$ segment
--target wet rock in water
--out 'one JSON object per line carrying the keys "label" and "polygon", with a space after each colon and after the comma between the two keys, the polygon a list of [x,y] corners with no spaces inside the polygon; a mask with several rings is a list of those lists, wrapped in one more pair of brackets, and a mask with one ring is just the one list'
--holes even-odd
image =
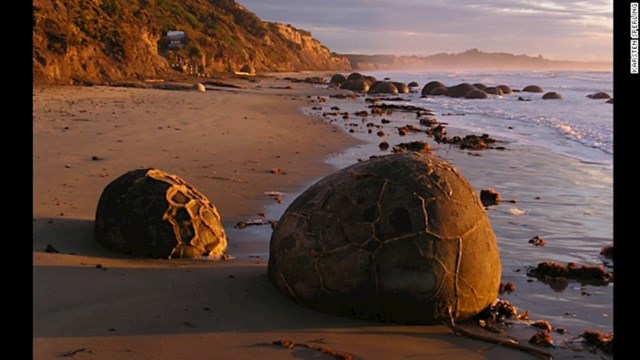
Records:
{"label": "wet rock in water", "polygon": [[396,88],[400,94],[406,94],[410,92],[410,91],[409,87],[405,84],[401,82],[392,82],[392,83]]}
{"label": "wet rock in water", "polygon": [[377,136],[381,137],[385,136],[385,135],[384,131],[381,130],[377,132]]}
{"label": "wet rock in water", "polygon": [[556,99],[563,99],[563,97],[559,94],[555,92],[546,92],[542,97],[543,100]]}
{"label": "wet rock in water", "polygon": [[462,149],[481,150],[490,148],[489,144],[493,144],[497,141],[492,138],[487,134],[482,134],[481,136],[473,135],[467,135],[459,141],[453,141],[449,143],[455,144],[459,144],[460,148]]}
{"label": "wet rock in water", "polygon": [[332,76],[330,80],[330,84],[333,84],[340,85],[346,81],[347,79],[344,75],[338,74],[336,74]]}
{"label": "wet rock in water", "polygon": [[542,331],[538,331],[529,339],[529,343],[540,346],[551,347],[553,346],[553,340],[551,335],[549,331],[541,330]]}
{"label": "wet rock in water", "polygon": [[495,87],[501,90],[503,94],[508,95],[513,93],[513,91],[508,85],[502,84]]}
{"label": "wet rock in water", "polygon": [[518,97],[518,99],[516,100],[521,101],[530,101],[532,100],[528,98]]}
{"label": "wet rock in water", "polygon": [[612,98],[607,101],[605,101],[607,102],[605,103],[612,104],[614,103],[614,99]]}
{"label": "wet rock in water", "polygon": [[535,85],[529,85],[522,89],[522,92],[542,93],[545,91],[539,86]]}
{"label": "wet rock in water", "polygon": [[446,89],[446,85],[438,81],[431,81],[424,86],[421,92],[422,95],[432,95],[431,91],[436,88],[442,88]]}
{"label": "wet rock in water", "polygon": [[585,330],[579,337],[583,339],[588,346],[595,350],[596,349],[600,350],[607,354],[613,354],[613,346],[614,336],[612,332],[607,333],[603,333],[597,330]]}
{"label": "wet rock in water", "polygon": [[157,169],[138,169],[126,173],[106,186],[100,198],[97,208],[94,227],[95,237],[98,243],[111,250],[122,253],[145,257],[192,258],[207,256],[218,258],[226,255],[227,241],[218,211],[205,196],[179,177]]}
{"label": "wet rock in water", "polygon": [[431,153],[431,148],[429,144],[421,141],[415,141],[413,142],[401,143],[396,145],[393,149],[393,153],[409,151],[425,153]]}
{"label": "wet rock in water", "polygon": [[546,242],[544,239],[538,236],[535,236],[527,242],[536,246],[545,246]]}
{"label": "wet rock in water", "polygon": [[488,94],[500,96],[503,96],[504,94],[504,93],[500,88],[494,87],[488,87],[483,90]]}
{"label": "wet rock in water", "polygon": [[407,85],[410,89],[415,88],[420,86],[418,82],[413,81],[411,82]]}
{"label": "wet rock in water", "polygon": [[501,195],[493,189],[483,189],[480,194],[480,198],[483,205],[484,206],[486,207],[495,205],[499,205],[501,202]]}
{"label": "wet rock in water", "polygon": [[603,286],[613,282],[613,275],[607,272],[602,266],[596,265],[579,265],[570,261],[566,266],[557,262],[547,261],[539,263],[537,267],[528,269],[527,275],[535,277],[546,283],[563,282],[557,279],[574,280],[587,284]]}
{"label": "wet rock in water", "polygon": [[385,151],[389,149],[390,146],[388,142],[384,141],[379,144],[379,147],[381,151]]}
{"label": "wet rock in water", "polygon": [[608,94],[604,92],[598,92],[596,93],[587,95],[588,98],[593,99],[611,99],[611,96]]}
{"label": "wet rock in water", "polygon": [[398,128],[399,134],[400,136],[404,136],[410,133],[411,132],[419,132],[423,130],[411,124],[408,124]]}
{"label": "wet rock in water", "polygon": [[473,85],[466,83],[462,83],[451,87],[449,87],[446,92],[445,95],[449,97],[459,98],[464,97],[470,92],[473,90],[477,90]]}
{"label": "wet rock in water", "polygon": [[375,104],[368,107],[371,108],[378,108],[384,111],[394,111],[411,112],[415,113],[419,112],[423,115],[433,115],[433,112],[430,110],[425,108],[412,105],[387,104]]}
{"label": "wet rock in water", "polygon": [[539,320],[530,324],[531,326],[542,330],[551,331],[553,328],[551,324],[547,321],[543,320]]}
{"label": "wet rock in water", "polygon": [[488,218],[473,188],[456,168],[432,155],[410,152],[382,156],[355,164],[325,177],[302,193],[285,212],[271,238],[268,277],[282,294],[300,305],[331,314],[362,319],[413,324],[439,324],[450,319],[450,310],[455,321],[462,321],[477,314],[491,304],[497,297],[501,269],[497,243]]}
{"label": "wet rock in water", "polygon": [[614,244],[611,245],[608,245],[602,248],[599,254],[605,256],[606,258],[613,259]]}
{"label": "wet rock in water", "polygon": [[392,121],[390,121],[386,119],[382,119],[381,122],[383,124],[388,124]]}
{"label": "wet rock in water", "polygon": [[356,116],[363,117],[367,117],[369,115],[367,111],[365,110],[361,111],[359,111],[354,114]]}
{"label": "wet rock in water", "polygon": [[193,85],[193,89],[198,91],[199,92],[203,93],[206,92],[206,88],[205,87],[202,83],[197,83]]}
{"label": "wet rock in water", "polygon": [[514,283],[510,282],[506,282],[508,283],[500,283],[499,290],[499,294],[509,293],[507,294],[509,294],[515,291],[516,287]]}
{"label": "wet rock in water", "polygon": [[436,119],[432,118],[424,118],[419,120],[420,125],[431,127],[432,126],[438,124],[438,122]]}
{"label": "wet rock in water", "polygon": [[471,84],[475,87],[480,90],[484,90],[488,87],[487,86],[481,83],[473,83],[475,84]]}
{"label": "wet rock in water", "polygon": [[382,81],[378,81],[374,83],[373,83],[370,88],[369,90],[369,94],[398,94],[399,92],[397,88],[393,83],[389,82]]}
{"label": "wet rock in water", "polygon": [[485,91],[478,89],[474,89],[476,90],[472,90],[465,95],[465,98],[468,99],[487,99],[488,97],[487,93]]}

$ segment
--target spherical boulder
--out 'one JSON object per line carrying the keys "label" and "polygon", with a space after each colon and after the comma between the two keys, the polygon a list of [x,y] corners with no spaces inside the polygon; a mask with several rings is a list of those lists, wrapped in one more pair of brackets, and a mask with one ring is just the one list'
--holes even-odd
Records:
{"label": "spherical boulder", "polygon": [[542,99],[546,100],[553,99],[563,99],[563,97],[559,94],[555,92],[546,92],[542,97]]}
{"label": "spherical boulder", "polygon": [[285,296],[301,305],[320,311],[355,318],[412,324],[440,324],[449,320],[449,314],[458,322],[477,314],[497,298],[501,272],[497,242],[488,217],[473,186],[450,164],[432,155],[408,152],[379,157],[358,163],[331,174],[307,189],[285,211],[271,237],[268,276],[277,289]]}
{"label": "spherical boulder", "polygon": [[392,82],[392,83],[396,88],[400,94],[406,94],[410,92],[410,90],[408,86],[404,83],[400,82]]}
{"label": "spherical boulder", "polygon": [[371,85],[376,82],[378,81],[375,77],[371,76],[364,76],[364,80],[368,82],[369,84],[370,85]]}
{"label": "spherical boulder", "polygon": [[340,85],[346,81],[347,80],[346,77],[340,74],[336,74],[332,76],[330,80],[330,84],[333,84]]}
{"label": "spherical boulder", "polygon": [[441,87],[446,89],[446,85],[438,81],[431,81],[424,86],[421,92],[422,95],[430,95],[431,91],[436,88]]}
{"label": "spherical boulder", "polygon": [[539,86],[535,85],[529,85],[522,89],[523,92],[542,93],[545,91]]}
{"label": "spherical boulder", "polygon": [[119,177],[106,186],[99,200],[95,218],[94,231],[97,242],[107,248],[120,253],[146,257],[181,258],[196,258],[201,256],[220,257],[226,253],[227,241],[218,211],[205,196],[179,177],[157,169],[150,168],[130,171]]}
{"label": "spherical boulder", "polygon": [[371,85],[369,92],[371,94],[398,94],[399,92],[395,85],[393,83],[384,81],[378,81]]}
{"label": "spherical boulder", "polygon": [[193,85],[193,89],[197,91],[202,93],[206,92],[206,90],[205,86],[201,83],[197,83]]}
{"label": "spherical boulder", "polygon": [[499,89],[506,95],[509,95],[513,93],[513,91],[508,85],[502,84],[495,87]]}
{"label": "spherical boulder", "polygon": [[484,90],[488,87],[487,86],[481,83],[474,83],[473,86],[480,90]]}
{"label": "spherical boulder", "polygon": [[487,93],[485,91],[478,89],[474,89],[476,90],[472,90],[465,95],[465,98],[468,99],[487,99],[488,97]]}
{"label": "spherical boulder", "polygon": [[359,80],[364,78],[364,75],[361,74],[357,72],[352,72],[354,73],[349,74],[347,78],[347,80],[356,81],[354,80]]}
{"label": "spherical boulder", "polygon": [[501,96],[505,95],[504,94],[501,88],[495,87],[488,87],[483,90],[488,94]]}
{"label": "spherical boulder", "polygon": [[456,98],[465,97],[465,95],[471,91],[476,89],[473,85],[466,83],[462,83],[451,87],[449,87],[445,95],[447,96]]}
{"label": "spherical boulder", "polygon": [[446,95],[447,89],[446,87],[435,87],[437,88],[433,88],[430,92],[429,95],[434,96],[442,96]]}
{"label": "spherical boulder", "polygon": [[407,86],[411,89],[411,88],[415,88],[420,86],[418,82],[414,81],[410,82]]}
{"label": "spherical boulder", "polygon": [[593,99],[611,99],[611,96],[608,94],[604,92],[598,92],[593,94],[587,95],[588,98]]}

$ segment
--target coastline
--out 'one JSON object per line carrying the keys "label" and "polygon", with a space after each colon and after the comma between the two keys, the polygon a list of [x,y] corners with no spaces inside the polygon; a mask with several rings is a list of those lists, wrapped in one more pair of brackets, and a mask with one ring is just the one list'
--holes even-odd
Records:
{"label": "coastline", "polygon": [[[282,297],[266,278],[267,258],[262,255],[266,235],[271,233],[264,226],[233,230],[234,223],[256,217],[260,211],[274,221],[270,208],[279,207],[263,191],[282,191],[288,202],[312,182],[336,169],[323,160],[328,156],[348,149],[360,143],[346,132],[320,119],[303,115],[299,109],[309,105],[309,96],[326,96],[336,91],[272,78],[261,78],[258,83],[239,82],[245,89],[210,88],[206,93],[142,89],[60,87],[34,90],[34,358],[51,358],[81,348],[73,357],[97,359],[126,358],[170,359],[180,357],[233,359],[323,357],[310,350],[289,350],[265,344],[281,339],[320,345],[364,359],[411,357],[437,359],[534,359],[531,355],[453,335],[445,326],[402,326],[352,320],[319,313],[297,306]],[[223,262],[149,260],[128,258],[104,250],[92,241],[93,214],[103,187],[118,176],[140,166],[155,166],[181,176],[202,192],[218,207],[229,236],[230,252],[247,255]],[[62,254],[43,253],[46,244],[53,244]],[[271,175],[272,168],[281,168],[286,175]]]}

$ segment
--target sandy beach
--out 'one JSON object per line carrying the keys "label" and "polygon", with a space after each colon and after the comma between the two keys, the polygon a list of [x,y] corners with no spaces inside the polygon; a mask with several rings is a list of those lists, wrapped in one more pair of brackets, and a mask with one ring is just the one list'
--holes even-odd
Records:
{"label": "sandy beach", "polygon": [[[235,223],[257,218],[262,213],[268,219],[277,220],[284,205],[313,182],[337,169],[325,159],[362,143],[339,128],[302,113],[301,107],[314,105],[317,98],[337,91],[273,77],[266,77],[254,82],[238,79],[228,80],[242,88],[209,87],[207,92],[109,87],[34,87],[33,278],[33,332],[34,359],[69,357],[77,359],[309,359],[332,358],[315,350],[274,346],[273,341],[289,340],[353,355],[357,359],[533,359],[537,357],[499,346],[454,335],[444,326],[400,326],[347,319],[303,309],[280,295],[267,278],[267,259],[265,252],[271,231],[265,226],[234,230]],[[219,210],[229,238],[229,253],[236,258],[226,261],[139,259],[113,253],[100,247],[93,239],[93,221],[99,197],[105,186],[126,171],[152,166],[181,176],[206,195]],[[285,204],[279,205],[264,192],[284,192]],[[576,353],[552,351],[557,358],[572,358]],[[50,244],[60,253],[47,253],[43,250]],[[598,355],[582,352],[586,359]],[[285,174],[272,174],[277,167]]]}

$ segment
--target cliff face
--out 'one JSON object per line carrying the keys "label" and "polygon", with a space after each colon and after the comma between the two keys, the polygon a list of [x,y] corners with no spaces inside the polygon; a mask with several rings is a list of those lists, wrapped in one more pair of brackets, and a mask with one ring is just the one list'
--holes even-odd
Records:
{"label": "cliff face", "polygon": [[[282,24],[265,22],[233,0],[33,0],[33,73],[35,82],[48,83],[97,83],[118,80],[157,77],[177,69],[195,74],[236,71],[249,62],[259,71],[344,70],[351,69],[347,58],[332,53],[305,31]],[[185,37],[181,48],[169,48],[164,35],[171,30],[184,31]]]}

